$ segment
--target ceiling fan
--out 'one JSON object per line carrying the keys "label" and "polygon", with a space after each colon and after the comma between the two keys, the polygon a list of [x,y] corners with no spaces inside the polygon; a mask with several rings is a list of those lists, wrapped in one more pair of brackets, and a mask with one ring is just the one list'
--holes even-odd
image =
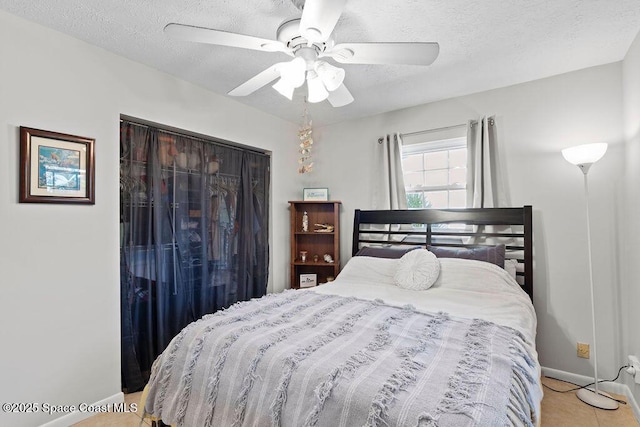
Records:
{"label": "ceiling fan", "polygon": [[[341,15],[347,0],[305,0],[301,17],[292,18],[285,21],[277,28],[276,40],[265,39],[237,33],[173,23],[168,24],[164,29],[165,33],[174,38],[189,41],[270,52],[281,52],[295,58],[289,61],[276,63],[227,93],[232,96],[246,96],[280,78],[272,87],[291,101],[295,89],[302,86],[306,81],[308,90],[307,101],[313,103],[328,100],[333,107],[340,107],[353,102],[354,98],[343,83],[345,75],[344,69],[335,66],[324,59],[331,59],[342,64],[381,64],[430,65],[439,54],[439,44],[434,42],[385,42],[335,43],[332,36],[333,29]],[[295,5],[301,0],[293,0]]]}

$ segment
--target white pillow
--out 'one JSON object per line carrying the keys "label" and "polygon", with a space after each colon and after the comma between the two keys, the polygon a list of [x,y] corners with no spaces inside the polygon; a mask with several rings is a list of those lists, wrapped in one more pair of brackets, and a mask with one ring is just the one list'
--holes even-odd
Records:
{"label": "white pillow", "polygon": [[438,277],[440,272],[440,263],[436,256],[431,252],[425,249],[418,249],[407,252],[400,258],[398,264],[394,277],[394,283],[401,288],[415,290],[425,290],[429,288],[434,284]]}

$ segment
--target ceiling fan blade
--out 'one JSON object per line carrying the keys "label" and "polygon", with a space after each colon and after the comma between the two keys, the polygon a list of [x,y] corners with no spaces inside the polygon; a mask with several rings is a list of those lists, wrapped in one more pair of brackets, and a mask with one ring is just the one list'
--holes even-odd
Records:
{"label": "ceiling fan blade", "polygon": [[292,52],[282,43],[276,40],[264,39],[247,35],[218,30],[179,24],[171,23],[164,27],[164,32],[168,35],[173,38],[187,41],[250,49],[269,52],[280,51],[288,54],[292,56]]}
{"label": "ceiling fan blade", "polygon": [[341,15],[347,0],[305,0],[300,23],[300,32],[303,37],[311,42],[323,42],[328,39]]}
{"label": "ceiling fan blade", "polygon": [[333,107],[341,107],[351,103],[355,100],[352,95],[343,83],[335,91],[329,92],[329,95],[327,99]]}
{"label": "ceiling fan blade", "polygon": [[329,51],[322,54],[321,56],[329,56],[333,58],[338,62],[346,64],[392,64],[415,65],[429,65],[433,63],[437,57],[439,52],[439,44],[434,42],[389,42],[385,43],[341,43],[336,45]]}
{"label": "ceiling fan blade", "polygon": [[284,63],[277,63],[266,69],[239,86],[230,91],[228,94],[232,96],[246,96],[252,93],[280,77],[280,69]]}

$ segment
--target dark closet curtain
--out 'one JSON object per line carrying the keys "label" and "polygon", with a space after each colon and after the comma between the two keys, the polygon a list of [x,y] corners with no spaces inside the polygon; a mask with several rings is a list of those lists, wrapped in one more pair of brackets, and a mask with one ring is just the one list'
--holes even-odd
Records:
{"label": "dark closet curtain", "polygon": [[121,219],[121,307],[123,388],[130,393],[142,389],[148,379],[152,363],[179,331],[189,323],[238,301],[263,296],[266,292],[268,273],[268,245],[269,155],[167,131],[122,120],[121,125],[120,203]]}

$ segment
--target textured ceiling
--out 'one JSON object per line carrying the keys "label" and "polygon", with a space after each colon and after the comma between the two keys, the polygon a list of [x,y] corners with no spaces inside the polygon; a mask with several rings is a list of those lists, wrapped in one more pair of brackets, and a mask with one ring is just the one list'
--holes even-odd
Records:
{"label": "textured ceiling", "polygon": [[[403,41],[437,41],[440,45],[440,55],[430,67],[391,65],[341,65],[346,71],[345,83],[356,100],[345,107],[333,108],[327,101],[309,107],[315,124],[323,125],[399,109],[438,100],[506,86],[623,59],[631,43],[640,30],[640,1],[634,0],[349,0],[334,32],[336,42]],[[272,64],[290,58],[282,53],[270,53],[171,40],[163,32],[164,25],[172,22],[236,32],[274,40],[276,29],[283,20],[300,13],[289,0],[0,0],[1,9],[204,87],[222,95]],[[300,122],[304,94],[302,89],[297,90],[293,101],[287,100],[267,85],[253,94],[236,100],[292,122]]]}

